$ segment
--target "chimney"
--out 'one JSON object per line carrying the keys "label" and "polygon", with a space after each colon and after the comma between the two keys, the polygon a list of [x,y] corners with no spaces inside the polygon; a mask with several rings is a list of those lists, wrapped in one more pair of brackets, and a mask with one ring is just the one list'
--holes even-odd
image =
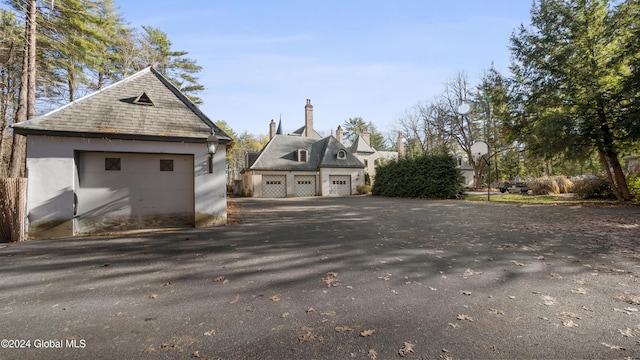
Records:
{"label": "chimney", "polygon": [[338,141],[342,144],[343,144],[343,131],[340,125],[338,125],[336,132],[336,137]]}
{"label": "chimney", "polygon": [[311,104],[311,100],[307,98],[307,102],[305,106],[305,136],[309,137],[313,136],[313,107]]}
{"label": "chimney", "polygon": [[276,125],[274,120],[272,119],[269,126],[269,136],[271,140],[275,135],[276,133]]}
{"label": "chimney", "polygon": [[404,157],[405,153],[404,148],[403,135],[399,131],[398,135],[397,144],[397,148],[398,156],[399,158]]}
{"label": "chimney", "polygon": [[361,133],[360,135],[364,141],[365,141],[367,145],[371,146],[370,139],[370,135],[367,129],[365,128],[364,128]]}

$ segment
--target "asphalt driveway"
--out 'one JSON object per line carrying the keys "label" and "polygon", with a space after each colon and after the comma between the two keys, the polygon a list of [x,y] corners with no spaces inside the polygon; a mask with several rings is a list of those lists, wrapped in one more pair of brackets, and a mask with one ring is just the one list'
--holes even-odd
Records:
{"label": "asphalt driveway", "polygon": [[176,230],[24,242],[0,249],[0,317],[1,359],[182,359],[333,359],[544,358],[640,358],[640,208],[522,205],[479,202],[410,200],[369,197],[338,198],[238,199],[239,224],[218,228]]}

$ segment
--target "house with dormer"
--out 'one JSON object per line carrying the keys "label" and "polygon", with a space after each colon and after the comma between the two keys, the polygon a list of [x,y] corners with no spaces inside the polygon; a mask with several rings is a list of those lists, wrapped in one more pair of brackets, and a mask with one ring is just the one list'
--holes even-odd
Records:
{"label": "house with dormer", "polygon": [[246,161],[247,166],[242,173],[242,185],[244,194],[259,197],[275,198],[282,197],[317,196],[344,196],[356,194],[356,186],[364,184],[364,164],[357,159],[344,145],[333,136],[322,137],[313,129],[313,106],[308,98],[305,107],[305,120],[304,125],[292,133],[282,134],[281,122],[277,130],[273,119],[270,124],[270,140],[260,152],[248,153]]}
{"label": "house with dormer", "polygon": [[[365,173],[369,174],[372,183],[375,181],[376,167],[387,161],[397,160],[399,156],[404,156],[404,145],[401,134],[398,135],[398,151],[380,151],[373,148],[370,141],[370,134],[366,128],[361,133],[357,135],[354,141],[349,148],[350,152],[365,165]],[[343,131],[339,125],[335,133],[338,139],[342,144],[343,140]]]}
{"label": "house with dormer", "polygon": [[27,211],[28,233],[30,237],[46,238],[133,229],[194,226],[199,227],[227,224],[225,167],[226,149],[232,139],[220,129],[165,77],[151,66],[129,77],[44,115],[13,125],[14,132],[27,137],[27,156],[28,190]]}

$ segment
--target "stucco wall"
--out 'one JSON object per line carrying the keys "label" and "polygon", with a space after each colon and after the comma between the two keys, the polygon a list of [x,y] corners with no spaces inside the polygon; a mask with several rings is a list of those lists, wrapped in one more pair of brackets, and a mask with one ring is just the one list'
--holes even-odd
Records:
{"label": "stucco wall", "polygon": [[187,143],[97,139],[41,136],[30,135],[27,140],[28,210],[28,236],[39,237],[49,237],[68,236],[74,233],[73,217],[74,209],[74,193],[78,187],[75,153],[79,151],[92,151],[149,153],[192,154],[194,161],[194,209],[196,226],[208,226],[226,223],[226,186],[225,161],[226,149],[222,144],[214,157],[213,174],[208,173],[208,155],[205,143]]}

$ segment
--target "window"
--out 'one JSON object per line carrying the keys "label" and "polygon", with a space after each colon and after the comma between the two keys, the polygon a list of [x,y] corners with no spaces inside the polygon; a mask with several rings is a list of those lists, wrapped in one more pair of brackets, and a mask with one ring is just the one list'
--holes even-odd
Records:
{"label": "window", "polygon": [[346,159],[346,150],[342,149],[338,150],[337,154],[337,158],[340,159]]}
{"label": "window", "polygon": [[121,169],[121,159],[119,158],[105,158],[105,171],[120,171]]}
{"label": "window", "polygon": [[368,159],[364,159],[364,163],[365,167],[368,167],[369,166],[368,161]]}
{"label": "window", "polygon": [[174,171],[173,164],[173,160],[171,159],[161,159],[160,162],[160,171],[166,171],[170,172]]}
{"label": "window", "polygon": [[300,149],[299,151],[298,149],[298,161],[301,162],[307,162],[308,160],[308,151],[304,149]]}

